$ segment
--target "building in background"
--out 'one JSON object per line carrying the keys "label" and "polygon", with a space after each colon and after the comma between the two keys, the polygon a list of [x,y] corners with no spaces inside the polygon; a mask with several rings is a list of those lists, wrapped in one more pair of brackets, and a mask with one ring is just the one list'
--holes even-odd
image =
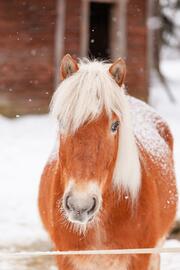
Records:
{"label": "building in background", "polygon": [[15,0],[10,1],[2,0],[0,2],[0,113],[10,116],[19,115],[29,113],[43,113],[48,111],[48,107],[52,94],[59,79],[59,66],[62,56],[67,52],[76,57],[82,57],[87,56],[91,58],[107,59],[114,60],[120,56],[125,59],[128,67],[127,80],[127,87],[130,94],[147,101],[148,97],[149,75],[148,60],[149,62],[147,21],[148,15],[148,1],[140,0],[96,0],[92,1],[88,0],[21,0],[23,1]]}

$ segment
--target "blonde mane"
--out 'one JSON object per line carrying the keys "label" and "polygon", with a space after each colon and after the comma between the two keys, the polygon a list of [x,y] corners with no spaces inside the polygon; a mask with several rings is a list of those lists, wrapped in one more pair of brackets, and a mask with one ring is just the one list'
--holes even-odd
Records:
{"label": "blonde mane", "polygon": [[73,133],[87,121],[91,121],[97,118],[102,112],[104,108],[110,119],[113,112],[120,118],[120,131],[118,152],[113,177],[113,184],[115,189],[119,189],[123,188],[124,191],[131,195],[132,199],[136,200],[141,183],[141,170],[138,150],[132,128],[131,118],[128,100],[123,87],[120,88],[113,79],[108,71],[109,65],[102,62],[85,60],[80,62],[78,71],[68,78],[61,82],[53,96],[50,107],[53,115],[57,118],[60,125],[60,132],[66,134]]}

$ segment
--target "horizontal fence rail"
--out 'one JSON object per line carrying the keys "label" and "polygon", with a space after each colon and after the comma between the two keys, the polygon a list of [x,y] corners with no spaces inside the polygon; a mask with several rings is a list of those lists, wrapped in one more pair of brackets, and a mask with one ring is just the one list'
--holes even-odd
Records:
{"label": "horizontal fence rail", "polygon": [[172,253],[180,253],[180,247],[175,247],[173,248],[151,248],[131,249],[122,249],[102,250],[90,250],[70,251],[47,251],[23,252],[1,252],[0,254],[0,258],[15,258],[24,257],[43,256],[55,256],[84,255],[115,255],[134,254],[153,254]]}

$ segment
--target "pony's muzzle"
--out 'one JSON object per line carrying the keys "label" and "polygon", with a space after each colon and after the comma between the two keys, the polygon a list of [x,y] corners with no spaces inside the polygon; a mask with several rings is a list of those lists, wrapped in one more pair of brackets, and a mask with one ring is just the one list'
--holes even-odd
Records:
{"label": "pony's muzzle", "polygon": [[66,213],[66,215],[71,222],[78,223],[86,223],[92,220],[99,207],[99,201],[97,197],[98,196],[92,195],[94,196],[80,196],[71,194],[67,194],[64,199],[64,201],[63,206]]}

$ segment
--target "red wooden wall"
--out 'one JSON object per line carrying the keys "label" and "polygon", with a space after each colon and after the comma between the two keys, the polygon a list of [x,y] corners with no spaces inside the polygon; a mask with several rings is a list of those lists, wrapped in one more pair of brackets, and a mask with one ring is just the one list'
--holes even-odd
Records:
{"label": "red wooden wall", "polygon": [[[0,112],[10,116],[18,114],[33,113],[42,113],[48,111],[48,105],[54,89],[55,73],[55,34],[57,18],[57,0],[21,0],[1,0],[0,3]],[[149,76],[147,68],[147,36],[146,19],[147,1],[139,0],[129,0],[127,5],[127,56],[128,74],[127,79],[129,92],[134,95],[142,99],[147,100],[148,96],[148,84]],[[65,20],[64,37],[62,41],[64,44],[64,53],[69,52],[74,55],[80,56],[80,44],[82,16],[82,0],[65,0]]]}

